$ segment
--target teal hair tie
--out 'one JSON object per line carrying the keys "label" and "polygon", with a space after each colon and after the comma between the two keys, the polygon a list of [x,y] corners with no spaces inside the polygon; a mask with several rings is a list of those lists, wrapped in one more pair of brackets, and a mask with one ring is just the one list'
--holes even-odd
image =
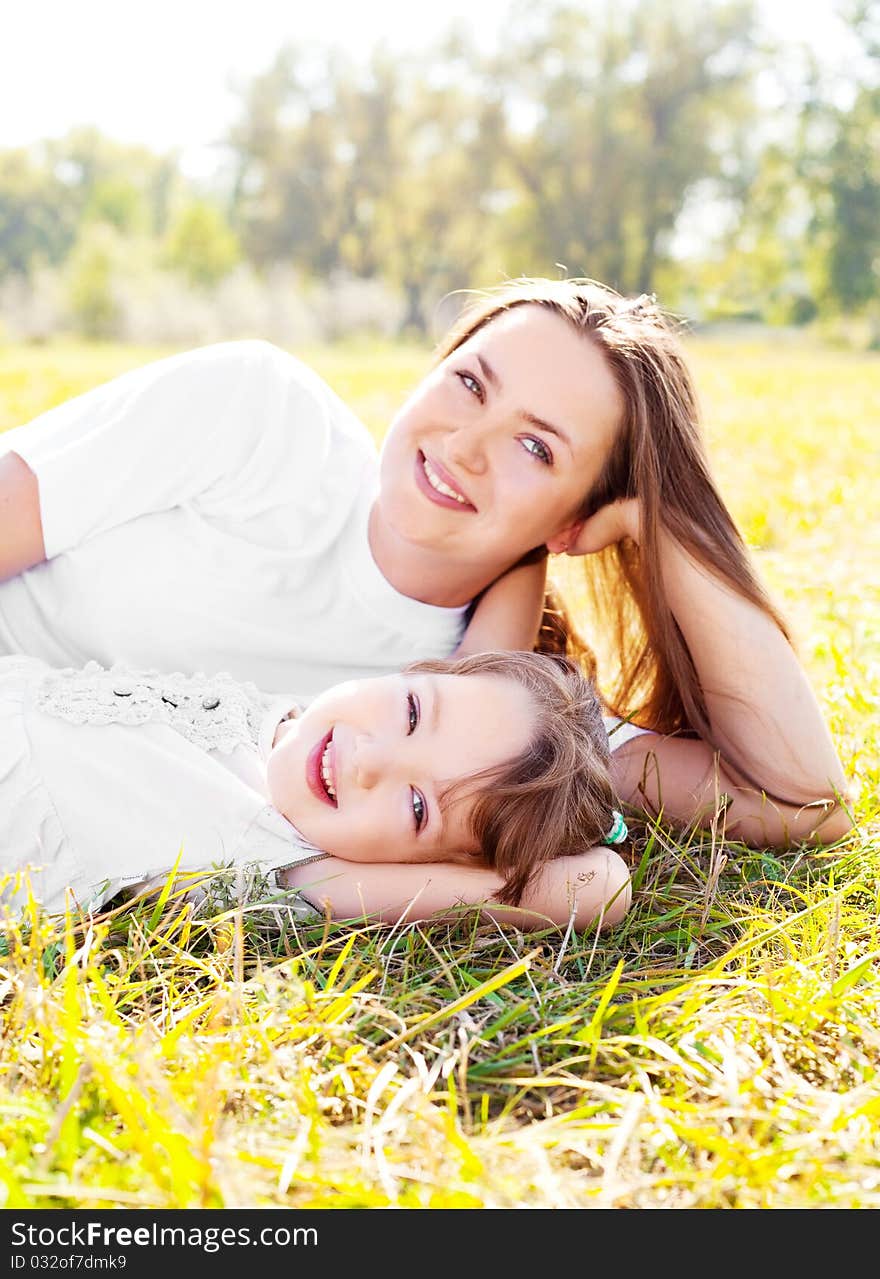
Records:
{"label": "teal hair tie", "polygon": [[622,843],[628,836],[628,829],[625,821],[621,813],[616,809],[612,811],[613,821],[610,829],[602,842],[606,845],[614,845]]}

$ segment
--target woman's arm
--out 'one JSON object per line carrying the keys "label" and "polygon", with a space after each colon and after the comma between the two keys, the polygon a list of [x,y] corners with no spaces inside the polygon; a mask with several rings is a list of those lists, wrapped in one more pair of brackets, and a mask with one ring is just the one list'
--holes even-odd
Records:
{"label": "woman's arm", "polygon": [[15,452],[0,456],[0,582],[16,575],[46,560],[40,511],[37,479],[26,463]]}
{"label": "woman's arm", "polygon": [[452,657],[461,657],[492,649],[532,651],[536,643],[543,613],[546,584],[546,557],[536,562],[517,564],[488,587],[481,597],[465,633]]}
{"label": "woman's arm", "polygon": [[830,799],[803,806],[782,803],[757,790],[704,741],[671,738],[651,733],[636,737],[616,749],[612,754],[611,773],[615,787],[623,802],[652,816],[660,815],[673,826],[709,829],[715,824],[725,837],[755,847],[784,848],[795,842],[830,843],[842,837],[852,826],[846,810]]}
{"label": "woman's arm", "polygon": [[565,928],[573,917],[575,929],[582,930],[599,921],[601,928],[619,923],[630,905],[631,891],[628,867],[612,849],[602,847],[550,861],[524,895],[519,907],[504,906],[491,898],[501,888],[501,879],[490,870],[450,863],[392,864],[357,864],[334,857],[280,871],[277,879],[286,887],[297,889],[319,909],[327,908],[335,919],[370,918],[393,924],[402,918],[407,922],[454,916],[463,907],[474,907],[501,924],[527,931],[544,929],[553,924]]}
{"label": "woman's arm", "polygon": [[[811,686],[792,648],[771,617],[696,561],[665,529],[660,532],[661,573],[671,610],[691,654],[705,699],[714,740],[733,786],[742,773],[767,791],[791,801],[791,807],[783,805],[790,817],[799,804],[836,799],[847,792],[843,770]],[[636,498],[607,506],[584,524],[569,553],[590,553],[625,536],[639,540],[640,505]],[[705,751],[694,752],[690,782],[697,790],[702,786],[708,758]],[[680,741],[672,753],[685,764]]]}

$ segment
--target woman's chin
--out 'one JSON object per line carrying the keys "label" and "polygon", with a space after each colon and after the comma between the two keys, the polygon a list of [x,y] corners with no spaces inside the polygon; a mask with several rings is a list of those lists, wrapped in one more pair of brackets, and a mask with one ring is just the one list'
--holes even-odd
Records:
{"label": "woman's chin", "polygon": [[420,572],[438,560],[441,573],[446,565],[457,562],[459,558],[472,558],[465,552],[464,557],[454,531],[445,528],[438,522],[416,519],[411,514],[386,526],[371,547],[374,560],[385,577],[395,586],[399,580],[407,580],[415,570]]}

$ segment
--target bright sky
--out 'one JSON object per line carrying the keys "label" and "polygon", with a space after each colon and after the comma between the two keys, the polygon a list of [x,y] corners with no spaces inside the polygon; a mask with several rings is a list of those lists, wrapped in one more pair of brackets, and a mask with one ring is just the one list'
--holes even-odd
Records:
{"label": "bright sky", "polygon": [[[280,45],[293,41],[340,45],[354,54],[362,54],[378,43],[400,52],[425,47],[457,19],[483,47],[494,45],[504,28],[510,0],[139,0],[0,0],[4,28],[0,48],[0,148],[63,135],[73,126],[90,122],[118,140],[146,143],[158,150],[181,149],[191,172],[211,167],[208,148],[222,138],[237,112],[236,87],[268,67]],[[826,50],[840,41],[834,0],[760,0],[768,22],[777,34],[806,39]]]}
{"label": "bright sky", "polygon": [[39,138],[63,135],[73,124],[92,123],[119,140],[148,143],[156,148],[197,148],[223,136],[237,109],[236,83],[244,83],[268,67],[280,46],[291,42],[341,46],[358,56],[378,44],[402,51],[426,46],[456,18],[466,20],[477,41],[490,42],[509,6],[507,0],[445,0],[439,4],[405,0],[140,0],[0,0],[4,28],[0,46],[0,146],[20,145]]}

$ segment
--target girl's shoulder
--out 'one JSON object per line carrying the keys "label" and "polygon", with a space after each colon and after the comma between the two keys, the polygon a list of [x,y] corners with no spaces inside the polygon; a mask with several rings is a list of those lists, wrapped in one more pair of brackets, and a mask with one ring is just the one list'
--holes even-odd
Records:
{"label": "girl's shoulder", "polygon": [[609,712],[605,712],[602,717],[608,737],[609,747],[612,753],[626,743],[642,735],[651,735],[652,731],[621,718]]}

